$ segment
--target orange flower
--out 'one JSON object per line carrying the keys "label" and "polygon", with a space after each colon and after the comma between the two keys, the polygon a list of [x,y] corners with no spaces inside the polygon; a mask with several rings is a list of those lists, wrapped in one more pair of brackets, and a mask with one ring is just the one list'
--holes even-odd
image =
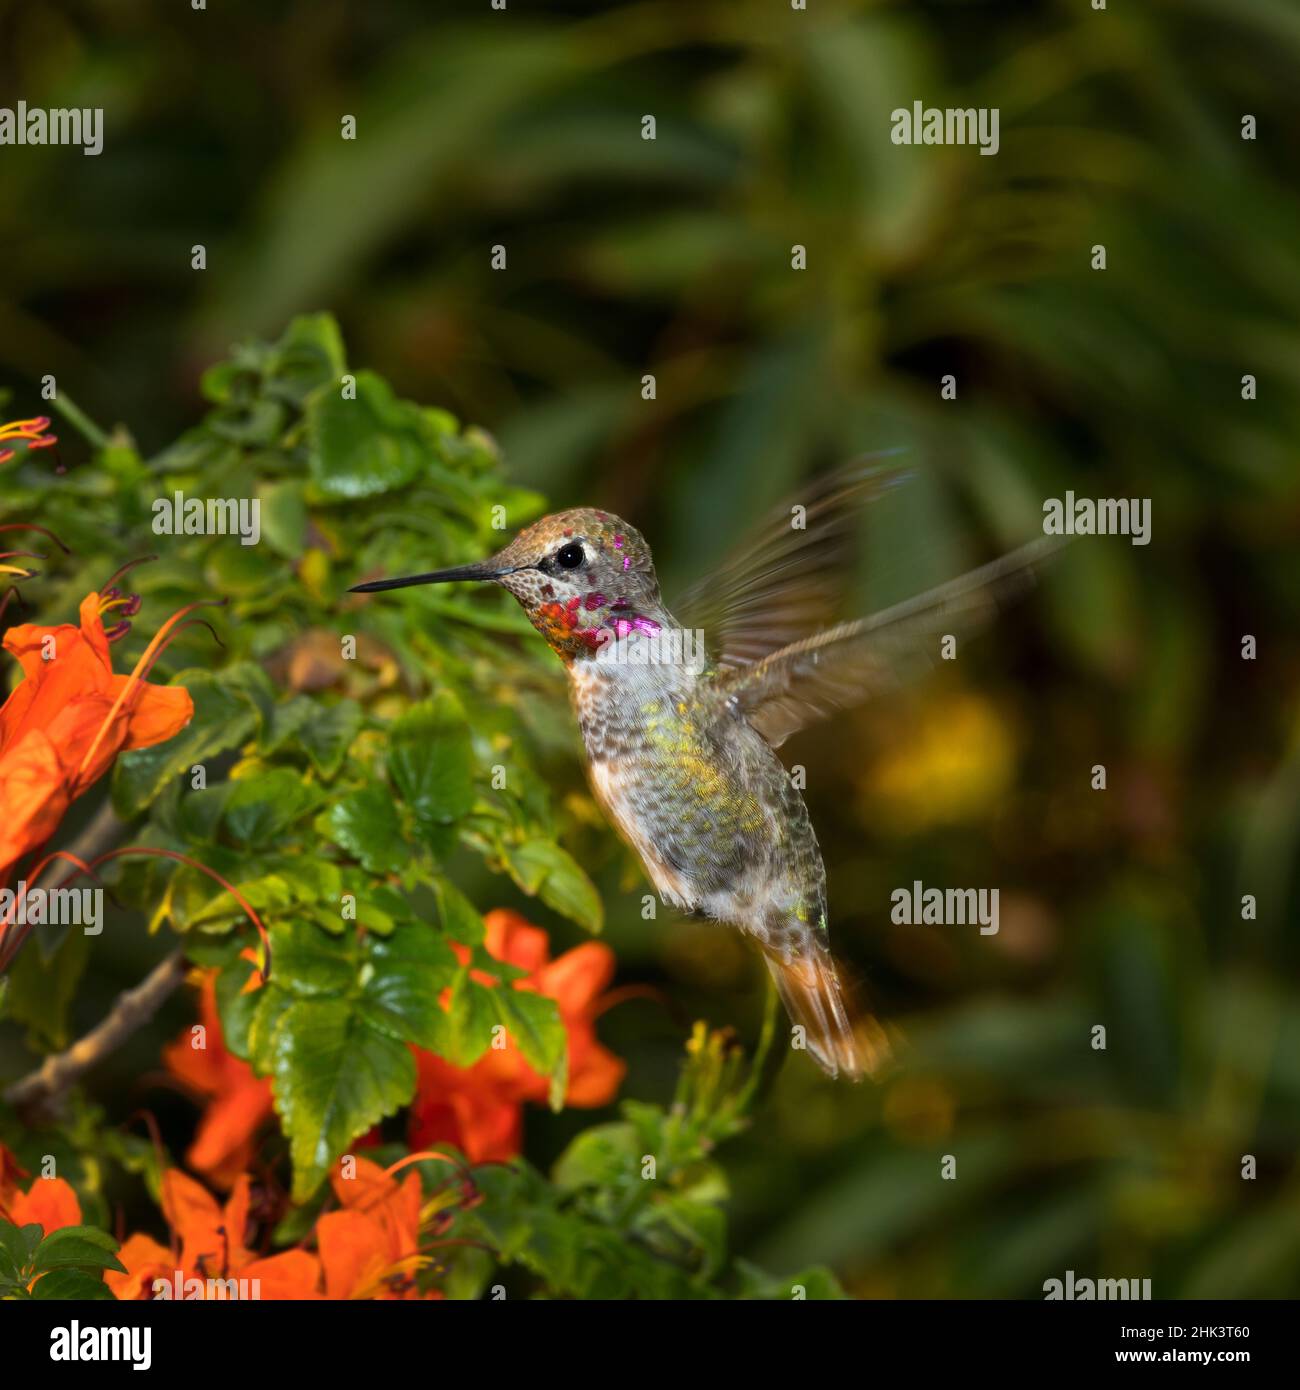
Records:
{"label": "orange flower", "polygon": [[[29,451],[52,446],[57,443],[57,437],[43,433],[51,423],[49,417],[34,417],[29,419],[11,422],[0,426],[0,445],[12,441],[23,440]],[[8,462],[14,455],[14,449],[0,448],[0,465]]]}
{"label": "orange flower", "polygon": [[45,1237],[65,1227],[79,1226],[82,1222],[80,1203],[75,1191],[64,1179],[36,1177],[25,1194],[17,1181],[27,1176],[6,1147],[0,1143],[0,1218],[20,1227],[33,1223],[40,1226]]}
{"label": "orange flower", "polygon": [[256,1132],[272,1112],[271,1081],[255,1076],[250,1065],[230,1053],[225,1046],[217,1007],[215,987],[217,970],[204,971],[198,1008],[206,1046],[196,1049],[190,1029],[162,1050],[167,1071],[198,1093],[211,1098],[186,1156],[186,1164],[208,1177],[217,1187],[228,1191],[251,1162]]}
{"label": "orange flower", "polygon": [[162,1207],[179,1251],[178,1255],[147,1235],[135,1234],[124,1243],[117,1256],[127,1272],[106,1271],[105,1283],[119,1300],[142,1300],[154,1297],[156,1280],[166,1281],[172,1298],[199,1299],[228,1296],[228,1280],[238,1281],[236,1287],[262,1299],[309,1299],[319,1297],[320,1267],[316,1257],[302,1250],[291,1250],[263,1259],[244,1245],[249,1225],[250,1179],[241,1175],[223,1209],[198,1182],[177,1169],[168,1169],[162,1179]]}
{"label": "orange flower", "polygon": [[20,1227],[32,1223],[40,1225],[47,1236],[57,1230],[81,1224],[81,1208],[75,1191],[64,1179],[36,1177],[25,1194],[18,1185],[18,1178],[27,1176],[4,1146],[0,1144],[0,1217]]}
{"label": "orange flower", "polygon": [[6,632],[2,646],[20,661],[24,677],[0,710],[0,801],[5,813],[0,825],[0,883],[23,855],[39,848],[52,836],[72,801],[100,778],[122,750],[148,747],[171,738],[193,718],[193,703],[184,688],[149,685],[142,676],[179,614],[168,621],[129,676],[114,675],[101,614],[123,602],[113,592],[88,594],[80,606],[80,626],[42,627],[28,623]]}
{"label": "orange flower", "polygon": [[401,1183],[370,1160],[357,1158],[355,1177],[346,1178],[336,1171],[330,1181],[344,1209],[321,1216],[316,1223],[318,1250],[324,1275],[325,1297],[332,1299],[412,1299],[442,1297],[436,1290],[423,1296],[415,1286],[415,1273],[428,1261],[419,1248],[422,1195],[419,1175],[411,1171]]}
{"label": "orange flower", "polygon": [[[550,1081],[531,1069],[511,1041],[504,1049],[491,1049],[469,1068],[459,1068],[421,1049],[414,1049],[418,1071],[417,1093],[411,1107],[409,1139],[413,1147],[424,1149],[445,1141],[456,1144],[472,1162],[507,1159],[521,1151],[523,1101],[546,1102]],[[547,934],[509,909],[487,913],[485,947],[493,957],[530,972],[513,986],[555,998],[568,1040],[568,1081],[566,1104],[593,1108],[607,1103],[615,1096],[626,1065],[597,1041],[594,1020],[616,964],[612,950],[599,943],[587,942],[550,961]]]}
{"label": "orange flower", "polygon": [[297,1249],[262,1259],[245,1245],[249,1226],[250,1178],[241,1174],[224,1208],[198,1183],[176,1168],[165,1172],[163,1182],[163,1211],[174,1236],[171,1250],[144,1233],[131,1236],[118,1253],[127,1273],[107,1272],[105,1281],[119,1301],[153,1298],[156,1280],[166,1281],[170,1296],[196,1299],[223,1296],[226,1281],[234,1279],[243,1296],[253,1296],[252,1280],[258,1280],[257,1296],[263,1299],[441,1299],[437,1290],[422,1295],[415,1285],[415,1273],[429,1261],[419,1250],[422,1195],[419,1175],[411,1171],[401,1183],[369,1160],[359,1159],[355,1176],[348,1180],[336,1171],[331,1182],[343,1208],[319,1217],[315,1226],[319,1256]]}

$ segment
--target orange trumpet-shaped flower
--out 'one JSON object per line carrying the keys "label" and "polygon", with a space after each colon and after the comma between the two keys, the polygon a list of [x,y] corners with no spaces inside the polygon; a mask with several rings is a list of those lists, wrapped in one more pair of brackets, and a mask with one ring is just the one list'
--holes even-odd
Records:
{"label": "orange trumpet-shaped flower", "polygon": [[229,1052],[225,1045],[216,1000],[216,969],[204,971],[199,1010],[205,1046],[196,1049],[190,1029],[162,1050],[166,1069],[193,1090],[210,1098],[193,1142],[186,1155],[186,1162],[222,1189],[229,1189],[251,1163],[256,1132],[273,1113],[271,1081],[255,1076],[250,1065]]}
{"label": "orange trumpet-shaped flower", "polygon": [[[411,1173],[401,1181],[367,1160],[359,1158],[353,1177],[335,1173],[332,1182],[343,1209],[321,1215],[314,1226],[318,1255],[298,1248],[264,1258],[246,1244],[250,1228],[251,1188],[249,1176],[241,1175],[223,1208],[198,1182],[176,1169],[168,1169],[163,1178],[162,1208],[173,1238],[171,1249],[146,1234],[131,1235],[118,1255],[127,1272],[106,1272],[105,1283],[120,1301],[157,1297],[156,1280],[166,1284],[165,1296],[194,1299],[249,1296],[264,1299],[439,1299],[439,1290],[419,1291],[415,1274],[430,1261],[420,1250],[422,1197],[419,1175]],[[236,1280],[233,1295],[220,1286]]]}
{"label": "orange trumpet-shaped flower", "polygon": [[232,1280],[250,1296],[265,1299],[308,1299],[318,1297],[320,1267],[315,1255],[295,1249],[264,1258],[245,1245],[250,1216],[251,1188],[249,1177],[241,1176],[224,1208],[197,1182],[179,1170],[170,1168],[163,1176],[161,1206],[179,1249],[176,1254],[146,1234],[132,1235],[117,1254],[127,1272],[107,1271],[104,1281],[119,1300],[141,1300],[156,1297],[155,1281],[166,1283],[170,1298],[196,1299],[244,1296],[228,1289]]}
{"label": "orange trumpet-shaped flower", "polygon": [[148,684],[142,677],[180,613],[169,619],[130,675],[114,675],[102,614],[124,604],[113,589],[106,595],[91,592],[80,604],[80,627],[65,624],[49,628],[28,623],[8,629],[2,645],[20,662],[24,677],[0,710],[0,801],[5,813],[0,825],[0,884],[23,855],[41,847],[51,837],[71,803],[106,772],[119,752],[153,745],[171,738],[193,718],[193,703],[186,689]]}
{"label": "orange trumpet-shaped flower", "polygon": [[[0,446],[9,441],[24,441],[29,450],[50,447],[57,443],[57,437],[44,434],[51,423],[49,417],[34,417],[0,425]],[[15,450],[0,447],[0,466],[14,457]]]}
{"label": "orange trumpet-shaped flower", "polygon": [[[523,1101],[546,1103],[549,1081],[530,1068],[512,1041],[502,1050],[491,1049],[469,1068],[460,1068],[422,1049],[414,1049],[418,1073],[417,1092],[411,1106],[408,1138],[413,1147],[424,1149],[444,1141],[456,1144],[472,1163],[508,1159],[521,1151]],[[513,988],[536,991],[557,1001],[568,1044],[568,1082],[564,1103],[577,1107],[599,1107],[614,1099],[626,1065],[596,1039],[595,1019],[603,1002],[601,998],[615,971],[614,953],[602,943],[586,942],[550,961],[547,933],[513,911],[498,909],[485,915],[485,947],[493,957],[530,972],[526,977],[513,982]]]}
{"label": "orange trumpet-shaped flower", "polygon": [[404,1299],[441,1298],[437,1290],[422,1294],[416,1284],[415,1273],[429,1261],[420,1251],[420,1227],[422,1200],[421,1181],[414,1171],[400,1181],[367,1159],[357,1158],[354,1176],[349,1178],[336,1171],[330,1181],[343,1209],[320,1216],[315,1226],[326,1299]]}
{"label": "orange trumpet-shaped flower", "polygon": [[17,1163],[12,1154],[4,1145],[0,1143],[0,1217],[20,1227],[32,1223],[39,1224],[47,1236],[58,1230],[81,1224],[81,1208],[75,1191],[64,1179],[36,1177],[24,1193],[19,1181],[29,1175]]}
{"label": "orange trumpet-shaped flower", "polygon": [[23,1191],[19,1180],[28,1176],[4,1145],[0,1143],[0,1218],[20,1228],[31,1223],[40,1226],[44,1237],[67,1227],[80,1225],[82,1220],[80,1204],[75,1190],[64,1179],[37,1177],[31,1182],[27,1192]]}

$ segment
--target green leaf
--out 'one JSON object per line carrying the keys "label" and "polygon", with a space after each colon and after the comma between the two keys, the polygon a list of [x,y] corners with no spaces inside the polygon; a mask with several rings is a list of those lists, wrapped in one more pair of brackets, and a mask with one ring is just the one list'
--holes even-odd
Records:
{"label": "green leaf", "polygon": [[[342,874],[338,866],[326,860],[285,856],[259,861],[231,854],[232,864],[225,867],[236,888],[265,922],[293,911],[301,917],[303,907],[311,907],[330,931],[342,932]],[[175,874],[167,902],[173,922],[181,931],[197,927],[208,933],[219,933],[246,919],[242,908],[233,895],[187,865]],[[248,872],[259,876],[243,878],[235,871],[241,860]],[[210,862],[216,857],[213,851],[205,856]]]}
{"label": "green leaf", "polygon": [[449,879],[439,877],[434,883],[444,934],[451,940],[467,946],[474,946],[483,943],[486,929],[481,915],[465,895]]}
{"label": "green leaf", "polygon": [[308,521],[308,514],[304,498],[304,486],[301,480],[291,479],[285,481],[266,484],[259,491],[261,528],[263,535],[272,549],[286,559],[295,560],[301,556],[306,540]]}
{"label": "green leaf", "polygon": [[276,1106],[289,1139],[294,1166],[294,1193],[299,1199],[316,1189],[328,1166],[352,1139],[412,1097],[415,1075],[410,1042],[442,1052],[450,1028],[438,999],[461,970],[457,958],[434,928],[410,919],[396,924],[390,937],[373,937],[356,932],[334,937],[308,922],[294,921],[273,929],[273,972],[248,1029],[248,1049],[256,1071],[272,1077]]}
{"label": "green leaf", "polygon": [[432,929],[423,925],[410,925],[399,928],[390,938],[370,941],[360,975],[362,993],[359,1008],[363,1017],[377,1029],[401,1041],[410,1041],[436,1052],[445,1044],[448,1032],[447,1015],[438,1002],[441,992],[456,980],[460,967],[455,953]]}
{"label": "green leaf", "polygon": [[343,700],[322,710],[314,706],[314,716],[302,727],[298,739],[320,775],[329,781],[337,774],[351,744],[362,726],[363,718],[361,707],[353,700]]}
{"label": "green leaf", "polygon": [[253,1019],[261,1002],[258,991],[243,992],[255,969],[252,963],[243,959],[236,959],[220,972],[216,982],[216,997],[225,1045],[232,1054],[242,1060],[248,1060],[250,1053],[250,1032]]}
{"label": "green leaf", "polygon": [[[0,1219],[0,1285],[26,1283],[23,1274],[42,1233],[40,1225],[34,1225],[21,1229],[9,1221]],[[35,1240],[29,1241],[27,1231],[35,1231]]]}
{"label": "green leaf", "polygon": [[277,838],[297,820],[315,807],[320,799],[319,790],[305,784],[300,775],[286,768],[273,768],[252,777],[236,780],[226,802],[224,820],[227,831],[235,841],[245,846],[264,846]]}
{"label": "green leaf", "polygon": [[329,935],[312,923],[300,919],[273,926],[271,933],[274,984],[281,989],[303,998],[342,995],[355,984],[358,970],[358,950],[354,939]]}
{"label": "green leaf", "polygon": [[508,1035],[531,1067],[542,1076],[550,1076],[566,1060],[567,1036],[559,1014],[558,1001],[530,990],[521,990],[504,983],[488,991],[498,1020],[505,1026]]}
{"label": "green leaf", "polygon": [[386,382],[371,371],[356,372],[356,399],[345,399],[337,386],[326,386],[311,399],[307,410],[311,473],[324,497],[337,500],[366,498],[410,484],[437,454],[432,432],[418,406],[397,399]]}
{"label": "green leaf", "polygon": [[325,1177],[329,1167],[352,1140],[412,1098],[416,1077],[414,1060],[406,1045],[374,1027],[352,1001],[345,999],[296,999],[279,1013],[271,1045],[274,1102],[289,1141],[293,1167],[292,1195],[295,1201],[306,1200]]}
{"label": "green leaf", "polygon": [[305,725],[317,715],[319,708],[316,700],[307,695],[299,694],[274,706],[270,717],[264,727],[259,749],[265,754],[275,753],[297,736]]}
{"label": "green leaf", "polygon": [[785,1278],[774,1277],[745,1260],[736,1260],[735,1265],[741,1280],[739,1297],[749,1299],[801,1301],[806,1300],[844,1300],[847,1296],[831,1271],[818,1267],[809,1267]]}
{"label": "green leaf", "polygon": [[246,741],[272,706],[271,688],[265,673],[253,663],[241,663],[218,672],[196,669],[181,671],[172,684],[188,689],[196,709],[190,724],[172,739],[152,747],[124,753],[117,761],[113,784],[113,804],[119,815],[129,819],[150,804],[176,775]]}
{"label": "green leaf", "polygon": [[403,840],[400,820],[391,795],[374,786],[348,794],[314,822],[319,831],[354,857],[370,872],[382,874],[396,872],[406,865],[410,853]]}
{"label": "green leaf", "polygon": [[535,839],[518,846],[504,846],[506,865],[513,878],[526,893],[539,895],[545,903],[591,932],[599,933],[604,925],[603,904],[597,890],[576,860],[560,846],[549,840]]}
{"label": "green leaf", "polygon": [[61,1229],[45,1237],[37,1249],[29,1267],[35,1272],[73,1268],[111,1269],[120,1272],[127,1272],[116,1256],[117,1242],[105,1232],[89,1226],[74,1226]]}
{"label": "green leaf", "polygon": [[422,825],[448,824],[466,815],[474,803],[473,754],[468,726],[458,701],[445,691],[434,698],[417,705],[395,722],[390,731],[388,761],[389,772],[406,805]]}
{"label": "green leaf", "polygon": [[634,1179],[639,1182],[644,1151],[639,1133],[633,1124],[621,1121],[592,1127],[577,1135],[556,1161],[552,1170],[553,1181],[562,1192],[573,1192],[585,1186],[606,1187],[624,1184]]}
{"label": "green leaf", "polygon": [[356,899],[356,922],[370,932],[389,936],[399,924],[413,919],[412,909],[406,899],[395,889],[385,884],[372,882],[349,870],[342,875],[342,889]]}
{"label": "green leaf", "polygon": [[43,960],[40,952],[30,947],[19,955],[8,975],[14,985],[0,1005],[0,1015],[28,1026],[30,1038],[44,1050],[65,1048],[71,1040],[68,1024],[68,1012],[89,958],[90,939],[83,930],[73,927],[67,933],[51,960]]}
{"label": "green leaf", "polygon": [[687,1199],[677,1194],[662,1195],[651,1207],[642,1210],[632,1224],[633,1229],[645,1238],[651,1247],[671,1258],[697,1265],[702,1278],[713,1278],[725,1262],[726,1218],[720,1207]]}
{"label": "green leaf", "polygon": [[472,980],[468,970],[463,970],[454,983],[448,1011],[448,1027],[442,1054],[454,1065],[464,1067],[472,1065],[484,1052],[490,1043],[499,1015],[491,995],[494,991]]}
{"label": "green leaf", "polygon": [[212,590],[229,599],[249,599],[262,596],[286,583],[290,575],[281,560],[259,546],[247,546],[233,539],[229,544],[213,547],[207,556],[204,568],[205,581]]}
{"label": "green leaf", "polygon": [[32,1296],[37,1300],[79,1301],[92,1300],[114,1301],[114,1295],[100,1277],[78,1269],[56,1269],[41,1277],[33,1287]]}
{"label": "green leaf", "polygon": [[322,312],[294,317],[271,353],[266,370],[267,392],[300,407],[312,392],[326,385],[338,383],[346,368],[344,345],[337,322],[331,314]]}
{"label": "green leaf", "polygon": [[249,1024],[248,1037],[248,1055],[255,1072],[261,1076],[270,1076],[274,1070],[276,1058],[275,1050],[281,1024],[294,1001],[294,996],[273,981],[258,991],[258,1005]]}

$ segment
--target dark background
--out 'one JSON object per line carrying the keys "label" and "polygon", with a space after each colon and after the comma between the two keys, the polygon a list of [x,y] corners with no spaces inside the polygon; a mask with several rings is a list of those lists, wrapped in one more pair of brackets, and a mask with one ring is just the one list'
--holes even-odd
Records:
{"label": "dark background", "polygon": [[[858,1295],[1037,1296],[1049,1276],[1152,1277],[1157,1296],[1300,1292],[1300,1006],[1294,865],[1299,832],[1300,204],[1295,192],[1300,11],[1285,0],[1016,4],[652,3],[617,6],[385,3],[99,3],[0,4],[0,104],[104,106],[105,153],[0,147],[0,381],[7,416],[37,413],[43,373],[101,424],[123,423],[150,454],[196,418],[199,371],[246,335],[276,336],[291,313],[326,307],[341,318],[352,361],[494,433],[514,476],[563,505],[602,504],[650,538],[668,586],[706,570],[765,508],[810,476],[869,450],[903,447],[919,476],[886,520],[867,521],[870,561],[850,605],[863,611],[950,576],[1034,534],[1047,496],[1151,498],[1153,542],[1084,541],[951,670],[789,743],[826,853],[834,940],[869,999],[908,1039],[901,1069],[881,1087],[830,1087],[802,1060],[788,1064],[748,1135],[727,1151],[736,1249],[775,1269],[828,1260]],[[711,926],[639,919],[643,879],[620,858],[601,877],[621,979],[663,992],[607,1014],[601,1031],[631,1065],[625,1094],[665,1096],[692,1016],[756,1032],[760,977],[739,941]],[[890,925],[889,892],[914,880],[1002,889],[1002,931]],[[891,145],[889,111],[913,103],[999,107],[1001,152]],[[111,1110],[150,1104],[179,1152],[192,1110],[138,1079],[157,1059],[125,1052],[102,1092]],[[85,1025],[155,954],[143,940],[95,963]],[[590,1115],[529,1116],[528,1153],[543,1163]],[[518,900],[491,879],[468,883],[481,907]],[[580,786],[575,763],[556,769],[558,795]],[[932,1181],[945,1153],[959,1158],[956,1182]],[[952,372],[959,398],[941,402],[938,378]],[[1258,920],[1241,920],[1241,894],[1258,896]],[[489,269],[493,244],[508,247],[509,270]],[[208,270],[190,270],[192,244],[207,246]],[[808,270],[789,269],[793,244],[808,247]],[[1106,764],[1108,790],[1089,789],[1093,764]],[[642,373],[657,375],[657,400],[641,400]],[[577,935],[543,912],[560,945]],[[68,463],[85,448],[63,427]]]}

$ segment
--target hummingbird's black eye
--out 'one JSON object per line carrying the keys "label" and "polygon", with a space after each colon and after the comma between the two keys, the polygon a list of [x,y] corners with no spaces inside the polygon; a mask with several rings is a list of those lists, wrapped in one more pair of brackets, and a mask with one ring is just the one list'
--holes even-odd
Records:
{"label": "hummingbird's black eye", "polygon": [[562,547],[555,555],[556,562],[562,567],[568,569],[574,569],[580,566],[586,557],[582,544],[573,542]]}

